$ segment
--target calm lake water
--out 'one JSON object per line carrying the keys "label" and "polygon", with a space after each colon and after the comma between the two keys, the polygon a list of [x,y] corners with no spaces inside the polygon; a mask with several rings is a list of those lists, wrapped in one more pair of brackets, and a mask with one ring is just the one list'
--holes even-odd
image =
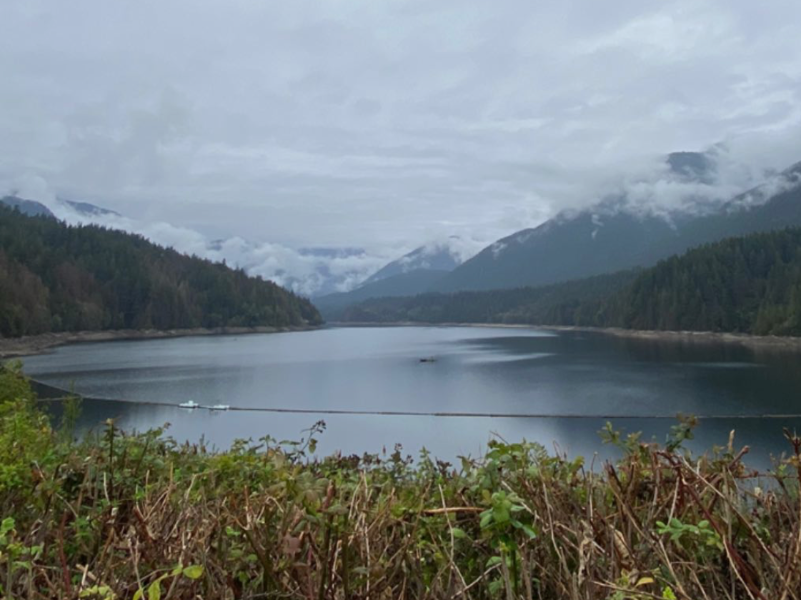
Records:
{"label": "calm lake water", "polygon": [[[247,411],[215,412],[138,404],[149,401],[177,404],[189,400],[205,405],[224,403],[239,408],[275,408],[606,416],[741,415],[801,413],[801,355],[787,351],[758,351],[734,345],[624,339],[598,333],[537,331],[528,329],[437,327],[379,327],[371,328],[335,328],[299,333],[187,338],[72,345],[24,361],[27,373],[39,381],[94,397],[126,400],[84,402],[83,425],[90,428],[113,416],[124,429],[143,430],[170,422],[169,434],[180,440],[205,440],[222,449],[238,438],[299,439],[302,431],[321,418],[328,424],[317,451],[352,453],[391,451],[397,442],[412,455],[424,447],[443,459],[480,454],[494,434],[510,441],[531,440],[573,455],[610,454],[597,434],[605,418],[491,418],[407,416],[282,414]],[[693,444],[697,449],[726,444],[730,430],[737,430],[736,442],[753,446],[751,464],[765,465],[768,456],[787,450],[782,427],[801,429],[801,419],[748,419],[702,419]],[[662,440],[674,421],[647,418],[614,419],[614,427]],[[420,363],[422,357],[436,357],[436,362]]]}

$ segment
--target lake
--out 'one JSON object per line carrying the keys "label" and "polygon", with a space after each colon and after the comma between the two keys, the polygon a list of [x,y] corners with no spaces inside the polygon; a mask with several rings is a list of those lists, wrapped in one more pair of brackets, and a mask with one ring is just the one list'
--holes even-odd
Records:
{"label": "lake", "polygon": [[[525,439],[571,454],[609,456],[597,433],[610,415],[616,428],[663,440],[674,420],[647,418],[680,414],[713,415],[801,414],[801,355],[787,350],[757,350],[734,344],[645,340],[618,337],[596,332],[556,332],[519,328],[423,327],[329,328],[306,332],[76,344],[23,360],[26,372],[39,381],[92,397],[125,401],[84,401],[81,425],[89,429],[112,417],[127,430],[143,430],[169,423],[169,434],[179,440],[204,440],[222,449],[238,438],[298,439],[304,430],[321,418],[327,425],[317,452],[353,454],[392,451],[396,443],[415,456],[423,447],[447,461],[459,455],[479,455],[494,435],[513,442]],[[732,428],[737,432],[736,443],[752,445],[751,464],[766,465],[769,456],[790,448],[782,436],[782,427],[801,429],[801,419],[703,418],[691,445],[697,449],[726,444]],[[515,417],[443,417],[412,415],[326,414],[188,410],[174,406],[189,399],[204,405],[224,403],[240,409],[284,409],[383,412],[507,414]],[[519,415],[552,415],[546,418],[524,418]],[[142,404],[157,401],[168,406]]]}

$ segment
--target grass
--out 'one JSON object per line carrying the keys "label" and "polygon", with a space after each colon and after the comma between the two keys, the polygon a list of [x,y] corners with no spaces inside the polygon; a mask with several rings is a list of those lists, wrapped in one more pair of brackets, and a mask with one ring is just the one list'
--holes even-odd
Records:
{"label": "grass", "polygon": [[6,598],[173,599],[205,598],[390,599],[450,598],[501,599],[795,599],[801,598],[801,440],[787,433],[789,456],[759,478],[742,463],[747,450],[727,446],[693,458],[680,444],[692,433],[692,422],[680,422],[664,446],[642,443],[637,436],[620,437],[610,426],[603,435],[624,450],[621,460],[588,470],[582,461],[547,454],[537,443],[492,443],[485,457],[451,466],[424,454],[413,462],[398,451],[390,456],[314,457],[315,436],[325,427],[319,423],[298,443],[278,443],[271,439],[238,442],[226,452],[210,452],[202,445],[178,444],[159,431],[129,436],[111,424],[97,437],[75,441],[70,431],[78,406],[68,406],[61,425],[53,428],[36,408],[33,395],[17,367],[0,371],[0,595]]}

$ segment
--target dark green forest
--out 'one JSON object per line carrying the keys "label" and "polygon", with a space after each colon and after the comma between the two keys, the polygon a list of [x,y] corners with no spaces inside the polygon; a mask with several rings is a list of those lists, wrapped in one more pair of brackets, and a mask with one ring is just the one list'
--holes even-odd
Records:
{"label": "dark green forest", "polygon": [[539,287],[528,287],[503,290],[460,292],[448,294],[432,293],[409,297],[393,297],[368,300],[344,310],[343,320],[353,322],[490,323],[580,324],[590,326],[596,324],[596,317],[602,306],[617,292],[636,278],[637,271],[626,271],[619,273]]}
{"label": "dark green forest", "polygon": [[737,332],[765,335],[801,335],[801,227],[733,238],[691,250],[683,255],[666,259],[649,269],[624,272],[536,288],[420,295],[412,298],[386,298],[367,301],[347,310],[342,319],[354,322],[426,322],[505,323],[632,328],[644,330],[675,330]]}
{"label": "dark green forest", "polygon": [[296,326],[321,323],[320,315],[311,303],[271,282],[248,276],[244,271],[158,246],[139,236],[96,226],[70,226],[50,217],[28,217],[15,210],[0,206],[0,336],[11,337],[51,332],[132,329],[165,329],[236,326]]}

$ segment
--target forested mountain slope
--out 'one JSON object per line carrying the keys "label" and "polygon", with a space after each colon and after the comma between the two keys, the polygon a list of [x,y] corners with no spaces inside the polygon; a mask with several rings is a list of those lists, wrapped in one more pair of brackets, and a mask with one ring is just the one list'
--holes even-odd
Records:
{"label": "forested mountain slope", "polygon": [[660,262],[650,269],[625,272],[536,288],[423,295],[411,298],[386,298],[366,302],[347,310],[344,320],[368,322],[483,322],[610,327],[655,330],[719,331],[782,335],[801,335],[801,227],[734,238],[703,246]]}
{"label": "forested mountain slope", "polygon": [[351,291],[326,295],[314,299],[315,304],[322,313],[326,320],[338,320],[344,308],[372,298],[413,296],[427,292],[433,284],[441,280],[448,272],[440,270],[418,269],[405,273],[401,273],[366,283]]}
{"label": "forested mountain slope", "polygon": [[656,214],[639,214],[626,205],[625,198],[612,199],[577,214],[562,214],[534,229],[523,230],[494,243],[460,266],[433,287],[431,291],[448,292],[464,290],[485,290],[544,285],[628,269],[653,266],[658,261],[701,244],[718,241],[728,237],[766,231],[789,226],[801,226],[801,162],[774,177],[765,184],[735,198],[710,213],[677,213],[667,216]]}
{"label": "forested mountain slope", "polygon": [[629,329],[730,331],[760,334],[801,335],[801,227],[779,231],[734,238],[695,249],[680,257],[673,257],[644,272],[620,295],[615,307],[604,317]]}
{"label": "forested mountain slope", "polygon": [[433,291],[486,290],[545,285],[653,264],[671,253],[665,254],[662,246],[673,243],[677,236],[676,227],[660,216],[639,216],[621,211],[610,205],[602,208],[603,212],[586,211],[580,214],[555,218],[535,229],[524,230],[494,243],[456,269],[434,286]]}
{"label": "forested mountain slope", "polygon": [[156,328],[161,329],[232,326],[289,326],[320,323],[320,315],[310,302],[270,282],[248,276],[243,272],[155,245],[139,236],[93,226],[69,226],[53,218],[25,216],[19,211],[0,206],[0,335],[7,337],[61,331]]}
{"label": "forested mountain slope", "polygon": [[371,299],[346,309],[342,312],[341,320],[345,322],[380,323],[418,322],[427,323],[523,323],[595,326],[597,310],[615,294],[634,281],[639,272],[633,270],[545,286],[499,290],[455,292],[450,294],[430,293],[409,297],[391,297]]}

